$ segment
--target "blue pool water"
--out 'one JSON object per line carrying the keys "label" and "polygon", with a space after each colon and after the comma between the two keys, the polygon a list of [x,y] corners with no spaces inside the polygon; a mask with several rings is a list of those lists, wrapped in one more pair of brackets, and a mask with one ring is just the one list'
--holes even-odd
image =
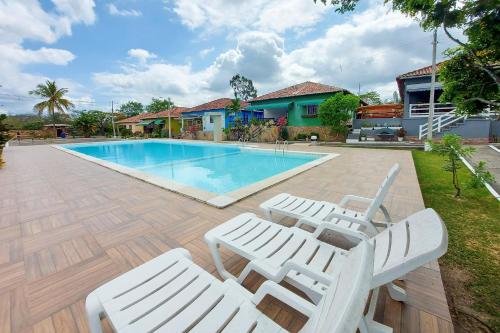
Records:
{"label": "blue pool water", "polygon": [[286,152],[285,154],[268,151],[249,149],[231,145],[162,141],[149,141],[64,145],[65,148],[97,158],[141,171],[145,173],[173,180],[177,182],[207,191],[221,194],[230,192],[299,166],[323,156],[318,154],[307,154]]}

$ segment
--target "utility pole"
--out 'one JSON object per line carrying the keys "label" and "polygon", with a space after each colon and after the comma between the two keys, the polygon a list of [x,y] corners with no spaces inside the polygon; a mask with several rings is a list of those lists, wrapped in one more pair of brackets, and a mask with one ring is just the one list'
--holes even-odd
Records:
{"label": "utility pole", "polygon": [[168,127],[169,139],[171,139],[171,111],[172,107],[169,107],[168,112]]}
{"label": "utility pole", "polygon": [[[430,89],[429,110],[427,131],[427,140],[428,142],[432,141],[433,133],[432,128],[433,130],[434,106],[435,89],[436,71],[436,59],[437,37],[437,29],[435,29],[433,33],[432,52],[432,67],[431,84]],[[425,148],[427,151],[430,150],[430,145],[426,142]]]}
{"label": "utility pole", "polygon": [[113,133],[113,137],[116,138],[116,132],[114,118],[114,102],[113,100],[111,101],[112,107],[111,113],[112,117],[112,123]]}

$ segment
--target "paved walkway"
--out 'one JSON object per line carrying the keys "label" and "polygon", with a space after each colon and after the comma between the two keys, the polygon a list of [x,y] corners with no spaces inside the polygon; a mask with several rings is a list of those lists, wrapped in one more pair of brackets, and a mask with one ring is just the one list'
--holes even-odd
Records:
{"label": "paved walkway", "polygon": [[[487,170],[493,174],[496,180],[496,182],[490,185],[500,194],[500,152],[493,149],[487,145],[482,145],[480,146],[473,146],[476,150],[469,159],[471,163],[475,166],[481,161],[485,161]],[[500,145],[494,146],[498,149],[500,149]]]}
{"label": "paved walkway", "polygon": [[[47,146],[8,147],[5,151],[6,165],[0,172],[0,332],[87,332],[83,300],[89,292],[106,281],[172,248],[185,247],[193,254],[195,262],[216,275],[212,260],[202,237],[206,231],[241,212],[249,211],[260,213],[257,209],[259,203],[280,192],[287,192],[318,199],[337,201],[346,193],[373,196],[389,168],[397,161],[403,168],[385,202],[394,219],[402,218],[424,207],[410,151],[399,151],[318,147],[314,150],[340,153],[339,157],[248,198],[223,210],[217,209],[113,171]],[[376,318],[394,328],[394,332],[452,332],[451,320],[437,263],[432,263],[406,276],[404,283],[409,295],[408,302],[404,304],[390,300],[384,292],[378,303]],[[265,313],[290,331],[297,332],[307,319],[275,299],[266,300],[259,306]],[[234,274],[241,270],[245,262],[233,254],[225,253],[224,260]],[[244,284],[254,291],[263,280],[255,274]],[[311,150],[305,145],[292,145],[294,149]],[[290,225],[289,219],[281,222]]]}

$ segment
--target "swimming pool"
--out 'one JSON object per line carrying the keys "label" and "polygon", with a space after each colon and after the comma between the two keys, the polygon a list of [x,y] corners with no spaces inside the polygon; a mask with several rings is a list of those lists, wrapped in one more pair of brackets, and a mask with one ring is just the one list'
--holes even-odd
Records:
{"label": "swimming pool", "polygon": [[285,153],[226,144],[199,143],[195,142],[172,140],[141,140],[131,141],[61,145],[63,149],[76,153],[82,158],[81,154],[104,162],[104,165],[122,171],[127,169],[131,172],[124,172],[135,176],[139,173],[144,178],[152,177],[167,180],[178,189],[183,186],[193,188],[204,193],[206,198],[207,192],[216,195],[227,195],[300,167],[316,165],[315,161],[325,158],[325,154],[290,152]]}

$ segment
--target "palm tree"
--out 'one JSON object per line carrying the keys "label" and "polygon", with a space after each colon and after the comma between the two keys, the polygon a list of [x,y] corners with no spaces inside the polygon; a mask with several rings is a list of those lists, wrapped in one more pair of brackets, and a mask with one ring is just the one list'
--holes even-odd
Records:
{"label": "palm tree", "polygon": [[64,98],[64,95],[68,92],[68,88],[58,88],[55,82],[48,80],[43,84],[38,84],[36,88],[28,93],[32,95],[38,96],[45,100],[34,105],[34,110],[41,116],[46,108],[50,117],[52,117],[54,134],[57,138],[57,134],[55,121],[55,111],[65,113],[65,111],[74,106],[68,99]]}

